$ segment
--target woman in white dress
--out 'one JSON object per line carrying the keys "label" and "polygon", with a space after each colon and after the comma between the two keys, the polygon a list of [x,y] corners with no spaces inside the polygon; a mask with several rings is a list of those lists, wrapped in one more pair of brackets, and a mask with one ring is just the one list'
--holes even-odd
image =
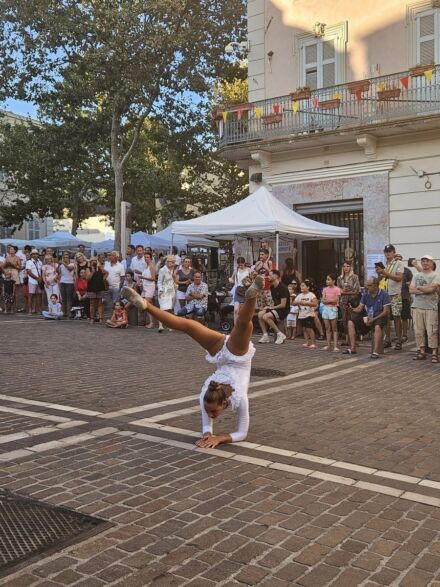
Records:
{"label": "woman in white dress", "polygon": [[[167,312],[172,312],[175,304],[176,288],[176,283],[174,271],[175,265],[175,259],[174,255],[168,255],[166,258],[165,265],[159,270],[157,288],[159,305],[161,310]],[[163,332],[163,325],[161,321],[159,321],[158,332]],[[150,305],[149,313],[154,316],[154,314],[151,310],[152,306]],[[171,332],[171,327],[168,328]]]}
{"label": "woman in white dress", "polygon": [[[200,401],[202,420],[202,438],[195,443],[202,448],[213,448],[222,443],[243,441],[246,437],[249,425],[249,410],[247,393],[250,379],[251,361],[255,352],[255,348],[250,340],[253,330],[252,319],[255,312],[256,298],[265,285],[262,276],[257,276],[251,286],[247,289],[244,302],[241,307],[234,327],[229,337],[210,329],[196,321],[179,317],[150,306],[148,309],[153,316],[171,328],[185,332],[200,344],[207,352],[206,359],[217,366],[216,371],[205,380],[200,396]],[[238,424],[235,432],[213,435],[213,422],[229,405],[238,415]],[[147,309],[147,302],[132,289],[124,287],[121,293],[123,297],[141,309]]]}
{"label": "woman in white dress", "polygon": [[[145,261],[147,265],[143,272],[138,278],[142,285],[142,289],[141,296],[146,299],[147,303],[151,305],[154,297],[156,285],[156,274],[155,265],[152,258],[152,254],[148,252],[144,254]],[[144,326],[148,329],[154,328],[154,322],[152,317],[147,311],[146,313],[149,317],[149,323]]]}

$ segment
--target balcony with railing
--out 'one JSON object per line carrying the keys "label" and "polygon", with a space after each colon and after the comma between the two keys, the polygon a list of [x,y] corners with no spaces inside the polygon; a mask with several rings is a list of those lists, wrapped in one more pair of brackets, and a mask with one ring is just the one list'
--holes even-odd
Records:
{"label": "balcony with railing", "polygon": [[440,65],[414,67],[407,71],[310,91],[307,87],[288,95],[247,104],[238,105],[215,113],[219,138],[219,146],[223,150],[229,147],[293,137],[310,136],[338,131],[362,129],[366,132],[373,132],[374,127],[398,121],[430,116],[440,114]]}

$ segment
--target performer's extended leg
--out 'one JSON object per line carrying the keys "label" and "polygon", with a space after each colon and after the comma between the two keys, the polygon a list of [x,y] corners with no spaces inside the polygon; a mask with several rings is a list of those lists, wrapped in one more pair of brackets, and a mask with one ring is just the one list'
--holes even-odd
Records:
{"label": "performer's extended leg", "polygon": [[253,324],[252,322],[256,306],[257,298],[263,287],[264,282],[261,276],[257,276],[253,283],[247,291],[245,301],[240,308],[232,331],[227,343],[227,347],[232,354],[239,356],[245,355],[249,349],[249,344],[253,330]]}
{"label": "performer's extended leg", "polygon": [[222,348],[225,338],[223,334],[210,329],[196,321],[176,316],[169,312],[164,311],[146,302],[140,295],[130,288],[124,287],[121,291],[122,296],[135,306],[143,310],[147,310],[154,318],[165,325],[169,328],[185,332],[213,356]]}

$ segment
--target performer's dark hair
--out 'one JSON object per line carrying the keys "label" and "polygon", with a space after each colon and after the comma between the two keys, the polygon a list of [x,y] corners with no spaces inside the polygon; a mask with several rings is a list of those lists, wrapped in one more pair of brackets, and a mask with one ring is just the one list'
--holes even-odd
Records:
{"label": "performer's dark hair", "polygon": [[227,401],[227,397],[226,393],[222,384],[215,381],[211,380],[205,393],[204,397],[204,401],[209,404],[221,405],[223,402]]}

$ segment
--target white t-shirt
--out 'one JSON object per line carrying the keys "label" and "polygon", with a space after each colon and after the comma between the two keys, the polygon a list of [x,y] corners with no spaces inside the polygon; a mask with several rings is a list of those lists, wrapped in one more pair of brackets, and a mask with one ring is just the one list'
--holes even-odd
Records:
{"label": "white t-shirt", "polygon": [[111,288],[119,288],[121,283],[121,279],[125,276],[125,271],[123,265],[119,261],[114,264],[109,263],[105,265],[105,269],[108,273],[107,280]]}
{"label": "white t-shirt", "polygon": [[67,268],[62,262],[59,266],[60,276],[60,283],[69,284],[73,284],[74,282],[74,268],[75,266],[73,262],[69,263]]}
{"label": "white t-shirt", "polygon": [[142,256],[140,259],[136,256],[132,258],[131,265],[130,269],[133,271],[134,275],[134,280],[137,281],[139,280],[139,274],[136,273],[136,270],[140,271],[141,275],[145,269],[146,269],[147,265],[144,257]]}
{"label": "white t-shirt", "polygon": [[299,309],[298,318],[303,319],[314,316],[314,307],[303,305],[301,305],[301,302],[311,302],[316,299],[317,299],[314,293],[311,292],[307,293],[301,293],[296,296],[295,301],[297,303],[299,303]]}
{"label": "white t-shirt", "polygon": [[[386,271],[390,273],[393,276],[402,275],[404,272],[404,263],[399,260],[395,260],[388,264],[387,263]],[[390,296],[397,295],[401,294],[402,288],[402,281],[398,282],[388,278],[387,283],[387,291]]]}
{"label": "white t-shirt", "polygon": [[[33,275],[38,276],[40,277],[42,272],[42,262],[39,260],[34,261],[32,260],[28,260],[25,267],[26,269],[27,270],[33,273]],[[37,285],[38,281],[33,278],[29,275],[28,276],[28,283],[32,285]]]}

